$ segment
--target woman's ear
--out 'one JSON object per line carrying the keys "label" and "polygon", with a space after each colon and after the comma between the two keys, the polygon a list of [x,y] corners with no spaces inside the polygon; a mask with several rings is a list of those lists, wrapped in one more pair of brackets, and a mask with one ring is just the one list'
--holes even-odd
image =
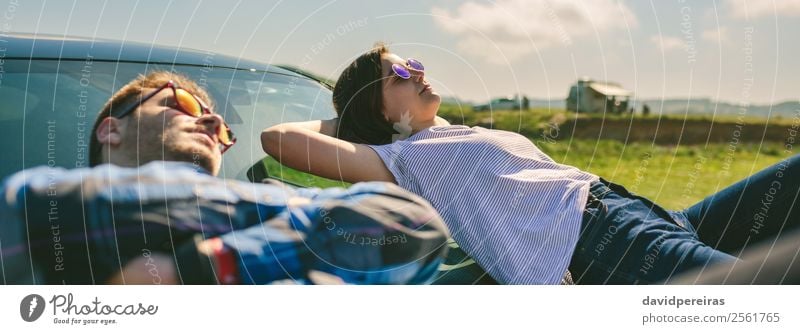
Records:
{"label": "woman's ear", "polygon": [[121,139],[120,120],[114,117],[107,117],[103,119],[99,125],[95,134],[98,140],[101,145],[109,145],[113,147],[117,146],[121,143]]}

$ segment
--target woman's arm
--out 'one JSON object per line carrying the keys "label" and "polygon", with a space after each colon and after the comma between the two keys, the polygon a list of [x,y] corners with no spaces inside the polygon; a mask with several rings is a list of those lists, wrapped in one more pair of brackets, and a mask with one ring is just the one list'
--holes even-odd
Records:
{"label": "woman's arm", "polygon": [[336,130],[336,119],[332,120],[286,123],[273,126],[262,131],[261,137],[262,147],[266,153],[275,158],[281,163],[289,167],[330,179],[338,179],[348,182],[375,181],[383,181],[397,183],[376,152],[366,145],[347,142],[333,137]]}

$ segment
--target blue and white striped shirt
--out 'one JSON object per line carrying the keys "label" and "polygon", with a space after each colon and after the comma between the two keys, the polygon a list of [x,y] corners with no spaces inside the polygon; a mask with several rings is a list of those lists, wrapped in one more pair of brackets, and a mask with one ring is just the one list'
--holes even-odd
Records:
{"label": "blue and white striped shirt", "polygon": [[406,139],[391,144],[369,146],[376,151],[393,175],[399,185],[427,199],[440,213],[451,232],[453,239],[495,279],[504,284],[558,284],[567,269],[579,235],[580,225],[591,182],[598,180],[598,176],[556,162],[536,147],[530,140],[516,133],[475,127],[454,125],[432,127],[421,131]]}

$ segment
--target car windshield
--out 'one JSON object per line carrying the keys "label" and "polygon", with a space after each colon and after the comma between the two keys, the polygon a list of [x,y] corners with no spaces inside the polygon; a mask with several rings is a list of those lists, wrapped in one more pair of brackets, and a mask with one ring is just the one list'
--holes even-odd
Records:
{"label": "car windshield", "polygon": [[85,60],[6,60],[3,67],[4,72],[0,80],[0,134],[6,144],[0,168],[0,177],[4,178],[17,171],[37,166],[46,165],[72,168],[88,166],[88,146],[95,117],[112,93],[140,74],[155,70],[167,70],[185,74],[206,88],[215,101],[217,113],[222,115],[237,135],[238,141],[224,156],[220,177],[258,181],[268,175],[289,180],[302,185],[331,185],[323,181],[282,168],[271,158],[266,159],[260,144],[260,133],[265,127],[284,122],[335,118],[329,89],[308,78],[262,71],[221,68],[210,66],[157,65],[151,64],[96,61],[90,58]]}

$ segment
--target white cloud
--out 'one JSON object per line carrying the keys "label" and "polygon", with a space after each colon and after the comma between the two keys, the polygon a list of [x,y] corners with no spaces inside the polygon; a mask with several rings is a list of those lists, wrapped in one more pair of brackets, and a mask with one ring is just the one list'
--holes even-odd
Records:
{"label": "white cloud", "polygon": [[492,4],[477,3],[472,1],[462,4],[455,10],[433,7],[432,12],[436,23],[446,31],[458,36],[459,40],[458,44],[463,50],[480,56],[493,63],[505,63],[504,57],[510,61],[531,53],[536,48],[542,49],[550,47],[571,45],[575,38],[616,29],[624,29],[627,23],[632,29],[637,23],[632,11],[623,4],[612,0],[581,1],[577,0],[499,0]]}
{"label": "white cloud", "polygon": [[650,37],[650,41],[655,44],[655,46],[661,49],[666,52],[681,49],[685,47],[684,41],[678,37],[668,36],[655,35]]}
{"label": "white cloud", "polygon": [[766,16],[800,16],[800,1],[796,0],[727,0],[726,4],[734,18],[745,19],[753,19]]}

